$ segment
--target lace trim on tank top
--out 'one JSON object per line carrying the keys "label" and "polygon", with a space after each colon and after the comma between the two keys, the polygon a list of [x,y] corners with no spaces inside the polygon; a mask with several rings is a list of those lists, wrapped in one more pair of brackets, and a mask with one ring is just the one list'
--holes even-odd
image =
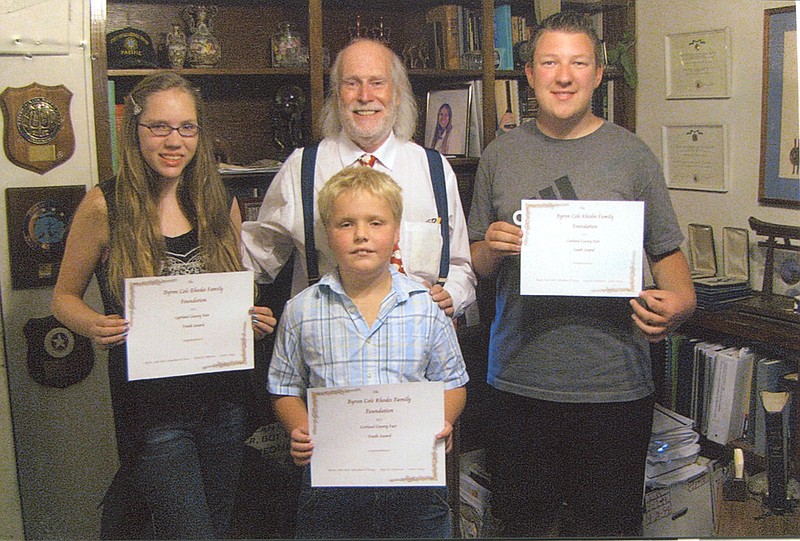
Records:
{"label": "lace trim on tank top", "polygon": [[204,263],[201,251],[198,242],[196,230],[194,229],[186,233],[177,237],[165,237],[166,251],[160,274],[163,276],[174,275],[199,274],[204,271]]}

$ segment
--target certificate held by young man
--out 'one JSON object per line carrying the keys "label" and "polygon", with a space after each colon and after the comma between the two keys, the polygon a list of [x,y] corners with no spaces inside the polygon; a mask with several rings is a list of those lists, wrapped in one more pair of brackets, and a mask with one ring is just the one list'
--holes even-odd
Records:
{"label": "certificate held by young man", "polygon": [[521,295],[544,295],[618,297],[636,297],[642,288],[644,218],[644,203],[640,201],[522,200],[520,211],[515,212],[514,221],[524,230],[520,264]]}
{"label": "certificate held by young man", "polygon": [[444,387],[442,382],[414,382],[407,383],[352,387],[318,388],[308,389],[309,431],[314,444],[314,452],[311,462],[311,484],[316,487],[371,486],[442,486],[446,485],[445,470],[445,441],[434,438],[444,427]]}

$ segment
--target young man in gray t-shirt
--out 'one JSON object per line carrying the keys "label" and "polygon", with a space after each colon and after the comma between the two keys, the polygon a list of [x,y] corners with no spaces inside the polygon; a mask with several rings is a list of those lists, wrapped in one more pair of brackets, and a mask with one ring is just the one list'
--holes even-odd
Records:
{"label": "young man in gray t-shirt", "polygon": [[[647,445],[651,430],[653,394],[648,342],[660,341],[694,311],[695,297],[687,262],[679,247],[683,240],[656,157],[635,135],[592,114],[591,96],[603,78],[602,55],[592,24],[581,15],[565,12],[545,19],[533,38],[534,52],[525,72],[541,108],[537,119],[505,134],[487,147],[481,159],[468,223],[474,269],[482,276],[497,278],[496,311],[490,339],[488,382],[492,387],[495,432],[487,450],[493,482],[493,512],[506,536],[547,536],[563,501],[570,505],[573,519],[558,534],[572,536],[641,536],[641,506]],[[657,288],[640,292],[639,299],[555,296],[520,296],[520,257],[522,230],[511,221],[523,198],[640,201],[645,203],[644,247]]]}

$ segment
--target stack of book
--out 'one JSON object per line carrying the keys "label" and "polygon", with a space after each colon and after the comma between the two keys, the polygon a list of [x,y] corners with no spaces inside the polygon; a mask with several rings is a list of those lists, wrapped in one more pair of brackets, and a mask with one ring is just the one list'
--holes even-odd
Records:
{"label": "stack of book", "polygon": [[724,309],[728,307],[734,302],[740,301],[748,298],[753,295],[749,282],[746,278],[735,276],[712,276],[714,277],[698,278],[693,280],[697,299],[697,308],[701,310],[714,311]]}

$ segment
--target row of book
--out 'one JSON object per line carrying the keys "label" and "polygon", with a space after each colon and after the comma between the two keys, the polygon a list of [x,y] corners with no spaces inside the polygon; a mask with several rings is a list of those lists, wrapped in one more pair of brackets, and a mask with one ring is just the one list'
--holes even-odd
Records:
{"label": "row of book", "polygon": [[[432,26],[433,40],[438,53],[435,67],[442,69],[475,69],[465,64],[465,53],[482,50],[483,25],[480,10],[456,4],[445,4],[432,7],[426,13],[426,23]],[[514,70],[514,46],[529,39],[532,29],[524,17],[511,14],[511,6],[507,4],[495,6],[494,15],[494,27],[495,45],[500,57],[499,70]]]}
{"label": "row of book", "polygon": [[[515,79],[495,80],[495,127],[497,134],[511,130],[525,122],[535,118],[538,113],[538,103],[532,89]],[[472,97],[470,107],[468,138],[466,156],[471,157],[480,157],[484,139],[482,118],[483,102],[483,84],[481,80],[472,80],[470,84]]]}
{"label": "row of book", "polygon": [[[736,440],[748,443],[758,455],[765,456],[766,450],[765,411],[763,393],[788,393],[792,382],[797,380],[797,370],[793,362],[787,359],[761,355],[750,347],[732,346],[676,334],[666,339],[666,360],[664,364],[663,383],[658,401],[666,407],[695,420],[697,430],[709,440],[724,445]],[[791,424],[790,417],[797,415],[797,406],[789,401],[781,411],[789,433]]]}

